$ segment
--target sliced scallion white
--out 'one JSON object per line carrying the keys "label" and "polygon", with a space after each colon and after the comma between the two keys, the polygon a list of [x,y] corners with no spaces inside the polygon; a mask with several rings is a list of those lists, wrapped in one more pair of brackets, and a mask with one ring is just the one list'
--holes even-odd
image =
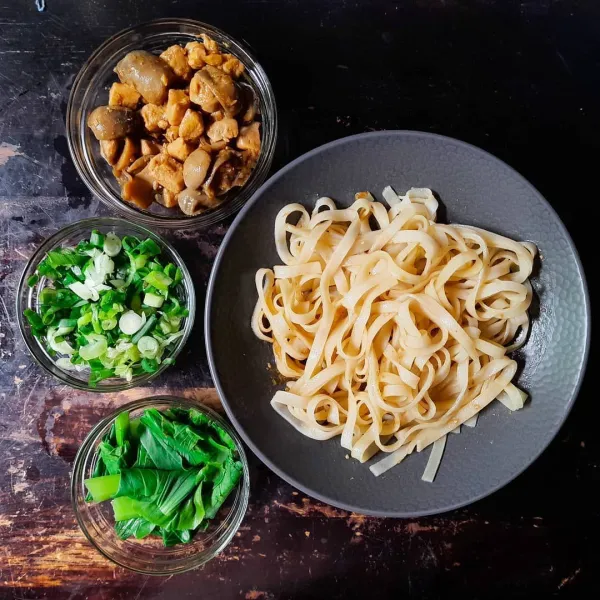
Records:
{"label": "sliced scallion white", "polygon": [[74,354],[75,350],[66,340],[62,339],[60,341],[56,339],[59,338],[67,332],[58,328],[51,327],[48,330],[46,335],[48,344],[52,350],[59,353],[69,355],[69,356]]}
{"label": "sliced scallion white", "polygon": [[115,318],[109,318],[111,319],[106,319],[101,321],[101,326],[103,330],[108,331],[114,329],[117,325],[117,319]]}
{"label": "sliced scallion white", "polygon": [[151,359],[156,357],[160,349],[160,345],[158,341],[153,337],[149,336],[142,336],[136,345],[142,357]]}
{"label": "sliced scallion white", "polygon": [[129,335],[133,335],[143,326],[144,322],[143,318],[135,312],[133,310],[129,310],[122,315],[119,320],[119,327],[124,334]]}
{"label": "sliced scallion white", "polygon": [[98,358],[105,353],[108,347],[107,340],[105,336],[98,334],[90,334],[86,337],[88,344],[79,348],[79,354],[81,358],[87,361]]}
{"label": "sliced scallion white", "polygon": [[88,286],[81,282],[76,282],[69,284],[68,288],[81,298],[85,300],[91,300],[93,295],[93,291]]}
{"label": "sliced scallion white", "polygon": [[104,253],[110,257],[114,257],[118,255],[122,247],[122,243],[119,237],[110,231],[106,236],[104,241],[103,248]]}

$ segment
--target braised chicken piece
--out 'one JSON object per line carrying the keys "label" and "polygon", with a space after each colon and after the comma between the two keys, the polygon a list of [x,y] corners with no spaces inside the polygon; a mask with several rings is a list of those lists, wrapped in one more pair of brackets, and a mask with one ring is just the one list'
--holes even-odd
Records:
{"label": "braised chicken piece", "polygon": [[205,59],[208,54],[205,47],[203,43],[197,42],[190,42],[184,47],[187,53],[187,57],[188,63],[191,68],[195,70],[203,68],[206,64]]}
{"label": "braised chicken piece", "polygon": [[162,153],[153,157],[148,166],[149,172],[149,176],[161,186],[176,194],[183,190],[185,186],[183,178],[183,166],[181,162],[168,155]]}
{"label": "braised chicken piece", "polygon": [[245,68],[243,64],[236,58],[232,55],[228,54],[222,54],[224,61],[222,64],[222,70],[233,78],[238,79],[244,74]]}
{"label": "braised chicken piece", "polygon": [[132,87],[126,84],[115,82],[111,87],[109,94],[109,106],[121,106],[132,109],[136,109],[142,96]]}
{"label": "braised chicken piece", "polygon": [[179,130],[179,126],[175,125],[171,125],[173,126],[168,127],[165,133],[165,140],[169,143],[175,141],[179,136],[180,138]]}
{"label": "braised chicken piece", "polygon": [[187,215],[195,215],[218,206],[230,190],[245,185],[257,163],[261,148],[261,137],[257,99],[241,61],[233,55],[221,51],[217,42],[206,34],[196,41],[168,47],[159,56],[143,50],[131,51],[114,67],[120,81],[113,82],[108,94],[108,106],[99,106],[88,115],[87,123],[100,145],[100,153],[111,167],[120,186],[123,199],[144,210],[155,202],[171,210],[177,208]]}
{"label": "braised chicken piece", "polygon": [[217,42],[210,37],[206,34],[202,34],[201,38],[202,38],[204,46],[205,46],[206,50],[209,54],[219,54],[219,48]]}
{"label": "braised chicken piece", "polygon": [[160,58],[164,60],[178,77],[186,81],[190,79],[192,75],[192,69],[188,62],[187,54],[185,49],[178,45],[173,45],[168,48],[164,52],[160,54]]}
{"label": "braised chicken piece", "polygon": [[185,162],[188,157],[194,150],[194,145],[180,137],[177,137],[174,141],[170,142],[166,147],[167,153],[181,162]]}
{"label": "braised chicken piece", "polygon": [[236,142],[236,147],[241,150],[247,150],[252,155],[257,157],[260,152],[261,142],[259,129],[261,124],[257,122],[254,122],[250,125],[243,126],[240,130]]}
{"label": "braised chicken piece", "polygon": [[159,132],[168,128],[169,124],[165,114],[165,107],[149,103],[142,107],[140,113],[143,119],[145,129],[149,132]]}
{"label": "braised chicken piece", "polygon": [[182,192],[180,194],[176,194],[172,192],[165,188],[162,188],[159,192],[155,194],[155,201],[167,208],[173,208],[178,206],[178,197]]}
{"label": "braised chicken piece", "polygon": [[197,143],[204,130],[204,122],[201,113],[192,109],[188,109],[185,113],[181,122],[179,125],[179,133],[182,138],[188,141]]}
{"label": "braised chicken piece", "polygon": [[237,137],[239,133],[239,129],[238,122],[233,118],[223,118],[212,123],[207,130],[207,135],[211,143],[222,141],[228,142]]}
{"label": "braised chicken piece", "polygon": [[190,106],[190,99],[184,90],[172,89],[168,93],[168,99],[166,109],[166,117],[170,125],[180,125],[181,122],[186,112]]}

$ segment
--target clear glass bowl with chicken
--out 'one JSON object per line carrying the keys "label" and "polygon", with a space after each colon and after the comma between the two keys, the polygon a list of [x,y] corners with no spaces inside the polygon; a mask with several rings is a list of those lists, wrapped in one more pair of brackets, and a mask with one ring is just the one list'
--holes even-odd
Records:
{"label": "clear glass bowl with chicken", "polygon": [[[241,206],[265,179],[272,161],[276,136],[277,120],[273,95],[266,75],[250,55],[223,32],[196,22],[176,19],[158,21],[122,32],[104,44],[90,59],[76,80],[69,104],[67,119],[69,142],[76,167],[89,187],[102,199],[139,220],[168,226],[190,221],[190,217],[205,224],[220,220]],[[94,73],[93,68],[109,55],[119,59],[101,67],[101,73]]]}

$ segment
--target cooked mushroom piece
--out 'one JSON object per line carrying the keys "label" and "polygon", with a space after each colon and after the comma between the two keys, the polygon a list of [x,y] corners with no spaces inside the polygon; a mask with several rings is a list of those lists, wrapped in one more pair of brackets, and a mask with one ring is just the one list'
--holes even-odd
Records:
{"label": "cooked mushroom piece", "polygon": [[183,176],[186,187],[193,189],[198,189],[204,182],[210,167],[211,157],[209,153],[201,149],[197,149],[190,154],[185,161],[183,167]]}
{"label": "cooked mushroom piece", "polygon": [[141,139],[141,149],[142,155],[154,155],[159,154],[162,148],[160,144],[153,140],[149,139]]}
{"label": "cooked mushroom piece", "polygon": [[207,65],[194,76],[194,78],[198,77],[209,89],[222,107],[228,116],[235,116],[239,111],[241,107],[239,100],[239,96],[238,89],[234,81],[228,74],[213,66]]}
{"label": "cooked mushroom piece", "polygon": [[118,173],[124,171],[134,163],[138,156],[138,143],[131,137],[127,137],[120,155],[114,166],[114,170]]}
{"label": "cooked mushroom piece", "polygon": [[257,156],[252,154],[248,151],[242,151],[242,164],[238,171],[238,172],[233,183],[233,187],[240,187],[244,185],[248,180],[254,169],[256,165],[257,160]]}
{"label": "cooked mushroom piece", "polygon": [[129,174],[135,175],[139,174],[148,164],[153,157],[150,155],[143,155],[138,158],[126,169]]}
{"label": "cooked mushroom piece", "polygon": [[100,140],[100,150],[102,155],[109,165],[113,165],[117,162],[118,158],[119,151],[120,145],[120,140]]}
{"label": "cooked mushroom piece", "polygon": [[190,83],[189,93],[190,99],[193,103],[199,105],[203,111],[210,113],[214,112],[219,109],[221,105],[209,87],[199,76],[200,72],[197,72],[193,77]]}
{"label": "cooked mushroom piece", "polygon": [[200,213],[209,208],[213,208],[219,204],[219,200],[212,199],[204,193],[198,190],[186,188],[178,194],[178,203],[181,210],[187,215],[193,216]]}
{"label": "cooked mushroom piece", "polygon": [[226,147],[218,153],[210,174],[203,187],[204,192],[211,198],[225,194],[229,190],[236,185],[235,181],[239,170],[243,163],[243,159],[242,154],[228,147]]}
{"label": "cooked mushroom piece", "polygon": [[247,124],[250,123],[255,119],[258,112],[258,103],[255,94],[250,85],[244,82],[239,82],[238,86],[240,94],[240,101],[242,104],[243,113],[241,118],[243,122]]}
{"label": "cooked mushroom piece", "polygon": [[212,143],[205,137],[207,136],[201,136],[199,143],[199,147],[209,153],[218,152],[223,149],[227,146],[227,142],[223,141],[220,141]]}
{"label": "cooked mushroom piece", "polygon": [[219,141],[223,141],[228,142],[238,136],[239,130],[237,121],[233,118],[228,117],[216,121],[211,124],[207,130],[207,135],[211,142],[212,143]]}
{"label": "cooked mushroom piece", "polygon": [[128,108],[120,107],[100,106],[93,110],[88,117],[87,123],[97,140],[113,140],[125,137],[137,129],[139,122],[136,112]]}
{"label": "cooked mushroom piece", "polygon": [[149,52],[141,50],[129,52],[114,68],[121,81],[134,87],[142,96],[146,102],[160,105],[167,101],[168,86],[176,80],[176,76],[168,64],[161,58]]}
{"label": "cooked mushroom piece", "polygon": [[[145,209],[151,205],[154,199],[154,180],[149,161],[142,170],[137,170],[133,176],[129,173],[123,172],[121,176],[122,180],[121,185],[122,185],[121,194],[123,199],[134,204],[140,208]],[[131,165],[130,170],[135,167],[143,159],[150,159],[153,157],[143,157]]]}
{"label": "cooked mushroom piece", "polygon": [[257,157],[260,152],[261,142],[259,130],[260,126],[259,122],[254,122],[250,125],[241,127],[236,143],[237,148],[241,150],[247,150],[252,155]]}

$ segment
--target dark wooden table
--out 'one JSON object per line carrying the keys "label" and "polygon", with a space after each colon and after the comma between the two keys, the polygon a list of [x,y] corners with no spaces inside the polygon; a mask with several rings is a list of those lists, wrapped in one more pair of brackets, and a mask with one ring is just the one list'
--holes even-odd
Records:
{"label": "dark wooden table", "polygon": [[213,23],[251,45],[273,81],[282,123],[276,167],[322,143],[354,133],[385,128],[423,129],[457,137],[487,149],[518,169],[548,198],[570,229],[593,282],[598,231],[591,212],[597,201],[600,117],[600,4],[595,0],[472,0],[362,1],[331,0],[293,1],[155,0],[148,2],[109,0],[46,0],[46,12],[38,13],[34,0],[0,0],[0,598],[27,598],[117,600],[146,598],[261,599],[436,598],[597,597],[599,591],[600,463],[593,367],[571,417],[549,449],[527,472],[495,495],[458,512],[410,521],[368,518],[331,508],[299,493],[253,459],[250,509],[233,543],[204,569],[167,579],[141,576],[116,567],[93,550],[77,528],[69,500],[69,475],[76,450],[91,426],[120,403],[158,392],[178,394],[220,406],[207,367],[200,316],[209,270],[228,223],[203,232],[181,231],[170,235],[195,275],[200,305],[195,331],[181,360],[152,387],[103,397],[74,391],[44,375],[27,354],[15,324],[14,296],[19,274],[38,243],[65,224],[107,211],[80,182],[69,158],[64,129],[65,106],[74,76],[92,49],[121,28],[159,16],[185,16]]}

